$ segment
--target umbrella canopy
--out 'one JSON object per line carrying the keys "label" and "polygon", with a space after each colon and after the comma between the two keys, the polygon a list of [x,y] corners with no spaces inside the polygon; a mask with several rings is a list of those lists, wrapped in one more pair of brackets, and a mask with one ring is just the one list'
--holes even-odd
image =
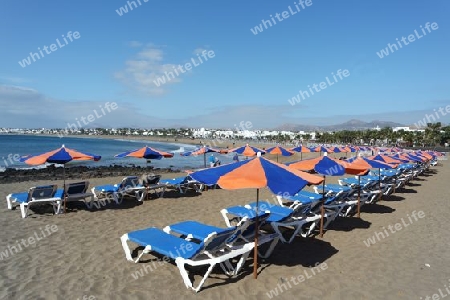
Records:
{"label": "umbrella canopy", "polygon": [[101,156],[96,155],[88,153],[80,152],[79,151],[67,148],[63,144],[62,147],[55,150],[35,155],[30,155],[22,157],[20,161],[30,165],[40,165],[46,163],[64,164],[69,162],[73,160],[92,160],[97,161],[101,159]]}
{"label": "umbrella canopy", "polygon": [[73,160],[90,160],[97,161],[101,159],[101,156],[96,155],[75,150],[67,148],[62,144],[62,147],[55,150],[35,155],[30,155],[22,157],[20,161],[30,165],[38,165],[46,163],[65,164]]}
{"label": "umbrella canopy", "polygon": [[205,146],[204,146],[194,150],[182,153],[180,153],[180,155],[185,156],[192,156],[203,155],[204,157],[204,166],[206,169],[206,153],[210,153],[213,152],[218,153],[225,154],[229,151],[228,150],[222,149],[218,149],[212,148]]}
{"label": "umbrella canopy", "polygon": [[261,154],[265,154],[266,152],[265,150],[259,149],[255,147],[250,146],[247,144],[246,146],[238,147],[230,150],[227,152],[234,152],[247,157],[257,156],[257,153],[260,152]]}
{"label": "umbrella canopy", "polygon": [[[372,168],[385,169],[391,169],[396,167],[396,165],[391,165],[383,162],[362,157],[356,157],[358,158],[353,158],[346,161],[351,161],[351,163],[355,165],[359,165],[368,169]],[[360,216],[360,201],[359,203],[361,187],[360,186],[360,176],[358,176],[358,182],[359,180],[358,189],[358,193],[357,214],[359,218]],[[381,184],[381,170],[379,170],[379,187]]]}
{"label": "umbrella canopy", "polygon": [[129,151],[115,155],[116,158],[133,157],[137,158],[154,159],[162,159],[163,157],[167,158],[171,158],[175,154],[162,151],[146,146],[141,148],[130,151]]}
{"label": "umbrella canopy", "polygon": [[329,147],[328,150],[328,152],[333,153],[337,153],[344,152],[343,150],[338,147]]}
{"label": "umbrella canopy", "polygon": [[[347,162],[334,159],[328,157],[326,152],[324,156],[313,159],[297,162],[289,164],[289,167],[292,168],[307,171],[313,171],[324,176],[322,193],[325,195],[325,182],[326,176],[341,176],[345,174],[361,175],[367,173],[368,169],[365,167]],[[320,236],[323,237],[323,229],[324,207],[324,202],[322,202],[321,211]]]}
{"label": "umbrella canopy", "polygon": [[381,161],[369,159],[364,157],[354,157],[356,158],[351,158],[346,161],[353,163],[355,165],[360,165],[367,168],[377,168],[390,169],[395,168],[395,165],[392,165]]}
{"label": "umbrella canopy", "polygon": [[290,168],[286,166],[261,157],[220,166],[214,168],[201,170],[190,174],[191,177],[198,181],[208,185],[217,184],[224,189],[262,188],[267,187],[275,194],[282,193],[287,193],[290,195],[294,195],[308,184],[317,184],[321,183],[323,179],[321,177]]}
{"label": "umbrella canopy", "polygon": [[[73,160],[89,160],[98,161],[102,158],[100,156],[75,150],[67,148],[62,144],[62,147],[55,150],[35,155],[30,155],[22,157],[20,161],[30,165],[40,165],[46,163],[63,164],[63,185],[65,191],[65,164]],[[65,210],[66,202],[64,200],[64,212]]]}
{"label": "umbrella canopy", "polygon": [[417,158],[413,159],[413,158],[406,154],[395,154],[397,155],[393,155],[392,158],[398,159],[402,161],[402,162],[409,161],[407,162],[413,161],[417,161],[421,162],[421,159]]}
{"label": "umbrella canopy", "polygon": [[322,152],[325,153],[331,152],[330,149],[329,149],[324,146],[318,146],[314,148],[311,148],[311,151],[318,152],[319,152],[319,157]]}
{"label": "umbrella canopy", "polygon": [[[383,155],[375,155],[377,156],[373,156],[365,158],[364,159],[365,161],[373,165],[374,165],[378,162],[389,164],[390,168],[397,168],[400,162],[401,163],[405,163],[409,161],[407,160],[397,159],[389,156]],[[379,175],[378,173],[379,179],[379,189],[381,192],[381,168],[384,168],[389,169],[389,167],[383,167],[383,165],[379,165],[377,168],[379,169]],[[380,202],[382,198],[382,194],[380,191],[379,196],[379,200]]]}
{"label": "umbrella canopy", "polygon": [[[342,175],[346,173],[355,175],[363,173],[368,170],[358,165],[354,165],[350,162],[343,161],[332,158],[325,155],[320,157],[315,158],[286,164],[291,168],[304,171],[315,171],[323,175],[329,175],[333,176]],[[317,171],[317,165],[319,165],[320,171],[321,172]]]}
{"label": "umbrella canopy", "polygon": [[284,148],[280,146],[277,146],[270,148],[266,150],[266,153],[269,154],[276,154],[277,156],[277,163],[278,161],[278,155],[287,156],[292,156],[294,153],[290,150]]}
{"label": "umbrella canopy", "polygon": [[379,155],[379,154],[375,156],[371,156],[367,158],[371,160],[376,160],[384,162],[389,164],[393,164],[397,165],[400,163],[404,163],[408,162],[408,161],[400,159],[393,158],[389,156],[383,155]]}
{"label": "umbrella canopy", "polygon": [[[287,193],[290,195],[294,195],[302,189],[308,184],[319,184],[324,180],[320,177],[289,168],[285,166],[261,157],[259,155],[256,158],[233,163],[209,169],[202,170],[189,174],[193,179],[206,184],[217,184],[223,189],[232,189],[257,188],[256,210],[258,210],[259,195],[259,189],[266,187],[275,194],[282,193]],[[258,255],[257,250],[258,240],[257,231],[256,229],[255,234],[254,267],[254,277],[257,278],[257,259]],[[256,211],[257,216],[259,211]],[[255,227],[258,228],[258,223]]]}
{"label": "umbrella canopy", "polygon": [[343,149],[344,151],[342,152],[358,152],[359,148],[357,147],[349,146],[345,146],[347,147],[343,147]]}
{"label": "umbrella canopy", "polygon": [[290,149],[289,150],[291,151],[303,153],[310,153],[311,151],[312,150],[307,147],[301,145]]}
{"label": "umbrella canopy", "polygon": [[290,151],[299,152],[301,156],[301,161],[302,159],[302,154],[304,153],[308,153],[312,152],[310,148],[300,145],[301,146],[299,146],[289,149]]}
{"label": "umbrella canopy", "polygon": [[418,151],[415,153],[417,153],[431,160],[432,159],[437,156],[442,156],[442,153],[436,152],[426,152]]}

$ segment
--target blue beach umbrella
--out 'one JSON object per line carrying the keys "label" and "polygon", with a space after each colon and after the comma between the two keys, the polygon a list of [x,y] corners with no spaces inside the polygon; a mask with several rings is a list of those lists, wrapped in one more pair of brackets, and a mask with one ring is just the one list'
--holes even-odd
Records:
{"label": "blue beach umbrella", "polygon": [[284,148],[280,146],[277,146],[270,148],[266,150],[266,153],[271,154],[276,154],[277,156],[277,163],[278,161],[278,155],[287,156],[292,156],[294,153],[290,150]]}
{"label": "blue beach umbrella", "polygon": [[162,159],[163,157],[167,158],[171,158],[175,154],[162,151],[146,146],[141,148],[129,151],[128,151],[115,155],[116,158],[133,157],[137,158],[154,159]]}
{"label": "blue beach umbrella", "polygon": [[[380,192],[381,190],[381,169],[391,169],[396,167],[396,165],[391,165],[387,163],[377,160],[367,158],[363,157],[354,157],[356,158],[351,158],[347,160],[345,160],[354,164],[358,164],[362,166],[365,166],[369,168],[378,168],[379,170],[379,186]],[[359,201],[360,197],[360,176],[358,176],[358,204],[357,208],[358,218],[360,215],[360,205]],[[380,200],[381,198],[381,192],[380,193]]]}
{"label": "blue beach umbrella", "polygon": [[[294,195],[304,188],[308,184],[318,184],[322,182],[323,178],[290,168],[286,166],[258,156],[254,159],[246,160],[208,169],[201,170],[190,174],[192,178],[200,182],[208,185],[217,184],[223,189],[234,189],[257,188],[256,205],[256,215],[258,215],[259,204],[259,189],[266,187],[274,194],[283,193]],[[258,254],[257,250],[258,240],[258,233],[256,229],[255,233],[254,268],[254,278],[257,278],[257,260]],[[258,228],[258,224],[256,219],[256,228]]]}
{"label": "blue beach umbrella", "polygon": [[290,149],[290,151],[299,152],[301,155],[301,161],[302,159],[302,153],[307,153],[314,152],[311,149],[302,145],[295,147]]}
{"label": "blue beach umbrella", "polygon": [[[325,186],[326,176],[341,176],[347,173],[348,174],[359,175],[367,173],[368,169],[364,167],[343,161],[336,160],[328,157],[325,151],[324,156],[313,159],[296,162],[289,164],[289,167],[300,170],[313,170],[317,173],[323,175],[323,180],[322,193],[325,197]],[[323,230],[324,208],[324,202],[322,202],[321,211],[320,236],[323,237]]]}
{"label": "blue beach umbrella", "polygon": [[228,151],[229,153],[232,152],[248,157],[250,157],[257,156],[258,152],[263,155],[267,152],[266,151],[255,147],[249,146],[247,143],[247,145],[240,147],[235,148]]}
{"label": "blue beach umbrella", "polygon": [[217,153],[226,154],[228,151],[229,150],[211,148],[206,146],[204,146],[194,150],[181,153],[180,155],[183,156],[192,156],[203,155],[204,157],[204,166],[206,169],[206,153],[210,153],[214,152]]}
{"label": "blue beach umbrella", "polygon": [[[63,145],[61,147],[55,150],[35,155],[23,156],[20,161],[30,165],[39,165],[47,163],[63,164],[63,185],[65,191],[65,164],[73,160],[89,160],[98,161],[102,158],[100,156],[89,153],[82,152],[75,150],[67,148]],[[64,201],[64,212],[66,209],[66,201]]]}

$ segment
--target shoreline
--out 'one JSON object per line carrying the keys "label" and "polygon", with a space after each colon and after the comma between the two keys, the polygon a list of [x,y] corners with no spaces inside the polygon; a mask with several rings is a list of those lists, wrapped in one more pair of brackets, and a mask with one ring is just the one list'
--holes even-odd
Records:
{"label": "shoreline", "polygon": [[84,166],[75,166],[63,168],[64,167],[57,167],[53,164],[44,168],[22,169],[17,169],[7,168],[4,172],[0,172],[0,184],[20,183],[29,181],[44,180],[48,181],[61,180],[63,179],[63,172],[65,172],[65,177],[66,181],[73,180],[77,180],[81,181],[86,179],[99,178],[135,176],[152,173],[159,175],[178,173],[184,173],[184,169],[170,168],[156,168],[152,166],[143,167],[139,166],[123,166],[119,165],[101,166],[90,167]]}
{"label": "shoreline", "polygon": [[[225,139],[221,140],[215,139],[202,139],[200,138],[194,139],[183,137],[171,137],[141,136],[134,136],[130,135],[126,136],[120,135],[64,135],[61,139],[65,137],[72,138],[81,138],[104,139],[130,141],[144,141],[164,143],[177,144],[182,144],[198,146],[206,145],[215,148],[227,148],[232,149],[234,144],[234,147],[238,147],[243,146],[247,144],[257,144],[261,147],[271,147],[275,145],[284,145],[295,146],[291,143],[280,143],[264,141],[263,142],[255,140],[250,141],[246,141],[230,139]],[[28,136],[51,137],[59,137],[58,135],[44,134],[2,134],[5,135]]]}

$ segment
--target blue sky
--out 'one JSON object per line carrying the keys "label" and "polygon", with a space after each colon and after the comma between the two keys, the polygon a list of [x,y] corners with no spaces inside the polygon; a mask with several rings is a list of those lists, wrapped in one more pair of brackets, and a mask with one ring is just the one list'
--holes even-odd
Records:
{"label": "blue sky", "polygon": [[[254,128],[271,128],[286,123],[317,125],[335,124],[355,118],[367,121],[377,120],[394,121],[411,125],[440,107],[450,105],[449,81],[450,25],[450,2],[445,0],[427,1],[356,1],[311,1],[311,5],[302,7],[295,1],[176,1],[135,1],[138,6],[131,11],[126,1],[114,0],[102,3],[98,1],[74,1],[64,2],[53,0],[43,1],[4,1],[0,16],[4,24],[0,29],[0,106],[0,127],[63,127],[93,113],[108,102],[116,102],[118,108],[91,122],[85,126],[119,127],[126,126],[153,128],[179,126],[233,128],[242,121],[251,122]],[[314,84],[319,84],[340,70],[348,69],[349,75],[294,105],[287,101]],[[398,39],[413,34],[416,29],[422,37],[380,59],[377,53]],[[179,64],[184,65],[193,59],[199,65],[158,87],[154,82]],[[40,48],[53,44],[58,38],[64,46],[23,67],[18,63]],[[289,17],[255,35],[250,29],[286,10]],[[62,35],[67,36],[69,31],[79,31],[80,37],[64,45]],[[213,50],[215,56],[200,64],[196,54]],[[424,35],[420,29],[427,23],[437,23],[438,28]],[[440,116],[439,122],[450,123],[450,114]],[[129,11],[121,16],[115,11],[125,6]],[[301,9],[296,12],[295,3]],[[295,13],[289,13],[289,5]]]}

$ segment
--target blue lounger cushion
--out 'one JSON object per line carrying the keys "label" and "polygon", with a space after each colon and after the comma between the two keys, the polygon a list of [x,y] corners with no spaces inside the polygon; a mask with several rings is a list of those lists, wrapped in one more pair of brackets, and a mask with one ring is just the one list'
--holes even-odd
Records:
{"label": "blue lounger cushion", "polygon": [[16,202],[20,203],[24,203],[27,202],[28,198],[28,192],[24,192],[20,193],[15,193],[11,194],[11,199]]}
{"label": "blue lounger cushion", "polygon": [[328,184],[324,186],[327,188],[325,189],[336,190],[340,190],[347,191],[351,190],[351,188],[346,186],[342,186],[337,184]]}
{"label": "blue lounger cushion", "polygon": [[[296,196],[291,196],[285,199],[287,199],[291,201],[297,201],[303,204],[304,205],[311,204],[314,200],[302,195],[294,195]],[[317,198],[320,199],[321,197]]]}
{"label": "blue lounger cushion", "polygon": [[295,196],[299,196],[311,199],[312,200],[319,200],[324,197],[323,196],[319,194],[307,191],[301,191],[294,195]]}
{"label": "blue lounger cushion", "polygon": [[119,185],[103,185],[99,186],[96,186],[95,189],[97,191],[99,191],[107,193],[111,193],[118,192],[119,188]]}
{"label": "blue lounger cushion", "polygon": [[[28,197],[29,193],[27,192],[21,192],[19,193],[12,193],[11,196],[11,200],[12,200],[18,203],[25,203],[28,201]],[[54,194],[56,195],[51,195],[51,197],[62,197],[62,192],[60,193],[59,194],[58,191]],[[37,189],[41,189],[50,188],[53,186],[39,186],[35,188]],[[49,196],[50,198],[50,195]]]}
{"label": "blue lounger cushion", "polygon": [[[227,207],[228,214],[229,213],[241,218],[245,217],[254,218],[256,214],[254,209],[247,208],[242,206],[233,206],[228,208]],[[271,211],[271,212],[267,220],[267,222],[281,222],[290,216],[283,214],[272,212],[273,211],[267,207],[269,206],[264,206],[265,209]],[[262,207],[261,205],[260,208]]]}
{"label": "blue lounger cushion", "polygon": [[213,232],[219,233],[231,232],[235,231],[237,227],[222,228],[202,223],[195,221],[189,220],[170,225],[170,230],[186,236],[191,235],[194,239],[204,240],[207,236]]}
{"label": "blue lounger cushion", "polygon": [[134,242],[142,246],[151,246],[152,251],[154,251],[158,253],[174,259],[181,257],[185,259],[190,259],[200,252],[199,251],[203,249],[203,243],[199,244],[187,241],[181,238],[168,234],[162,230],[154,227],[149,228],[128,233],[129,240]]}
{"label": "blue lounger cushion", "polygon": [[184,183],[186,179],[185,175],[184,177],[179,177],[171,179],[162,179],[161,178],[160,183],[171,185],[176,185]]}

